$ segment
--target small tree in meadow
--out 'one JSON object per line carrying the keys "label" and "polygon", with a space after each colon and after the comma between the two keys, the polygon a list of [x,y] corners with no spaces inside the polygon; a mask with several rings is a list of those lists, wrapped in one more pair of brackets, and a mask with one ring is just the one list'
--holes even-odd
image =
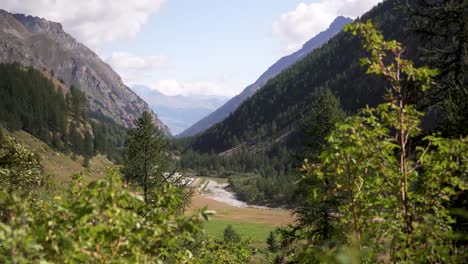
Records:
{"label": "small tree in meadow", "polygon": [[240,243],[241,241],[241,237],[239,233],[234,229],[232,225],[228,224],[230,225],[227,225],[223,232],[223,238],[224,242],[233,243]]}
{"label": "small tree in meadow", "polygon": [[268,236],[266,241],[268,246],[268,250],[272,253],[276,253],[279,249],[279,244],[277,238],[277,237],[274,231],[271,231]]}

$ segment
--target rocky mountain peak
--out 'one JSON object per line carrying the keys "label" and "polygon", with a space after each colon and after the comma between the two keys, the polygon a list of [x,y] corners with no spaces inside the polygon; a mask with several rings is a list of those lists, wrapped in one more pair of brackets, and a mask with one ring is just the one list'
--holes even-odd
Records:
{"label": "rocky mountain peak", "polygon": [[17,19],[20,22],[32,33],[45,33],[60,34],[64,34],[65,32],[61,24],[56,22],[49,21],[43,18],[33,16],[29,15],[19,14],[13,14],[13,17]]}
{"label": "rocky mountain peak", "polygon": [[88,100],[88,109],[91,113],[109,118],[119,124],[129,127],[133,126],[133,121],[145,110],[153,113],[153,117],[159,128],[169,135],[171,131],[157,117],[151,110],[146,102],[139,97],[124,84],[118,74],[107,64],[100,59],[98,55],[65,32],[61,24],[37,17],[20,14],[12,14],[0,9],[0,63],[11,63],[15,62],[38,69],[44,69],[54,73],[55,77],[69,86],[74,85],[84,92]]}
{"label": "rocky mountain peak", "polygon": [[342,16],[337,16],[331,24],[330,23],[329,29],[336,29],[340,30],[343,29],[343,25],[350,23],[353,21],[351,18]]}

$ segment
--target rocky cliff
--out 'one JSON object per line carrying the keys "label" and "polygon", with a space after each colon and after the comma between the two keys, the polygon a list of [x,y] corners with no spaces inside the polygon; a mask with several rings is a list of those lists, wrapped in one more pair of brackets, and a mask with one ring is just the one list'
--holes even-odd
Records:
{"label": "rocky cliff", "polygon": [[88,107],[90,112],[110,118],[116,122],[130,128],[135,118],[139,116],[141,112],[146,110],[152,112],[156,123],[166,134],[171,135],[168,127],[162,123],[143,100],[127,87],[123,83],[119,75],[107,64],[100,59],[94,52],[65,32],[60,24],[36,17],[19,14],[12,14],[0,9],[0,62],[6,62],[10,63],[17,62],[23,65],[45,70],[50,72],[69,86],[73,85],[78,87],[87,95]]}

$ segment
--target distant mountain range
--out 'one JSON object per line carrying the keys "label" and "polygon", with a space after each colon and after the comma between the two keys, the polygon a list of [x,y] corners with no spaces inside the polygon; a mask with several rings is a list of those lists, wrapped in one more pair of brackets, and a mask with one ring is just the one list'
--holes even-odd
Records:
{"label": "distant mountain range", "polygon": [[[12,14],[0,9],[0,63],[19,63],[25,66],[31,66],[36,69],[50,72],[58,79],[65,83],[68,87],[72,85],[79,87],[85,94],[87,98],[89,112],[96,116],[103,116],[111,119],[116,123],[130,128],[133,124],[133,120],[145,110],[151,111],[146,102],[125,86],[120,77],[109,65],[104,62],[91,50],[76,40],[64,31],[61,24],[49,21],[42,18],[17,14]],[[169,129],[153,113],[155,122],[166,134],[170,134]]]}
{"label": "distant mountain range", "polygon": [[208,115],[225,103],[230,98],[218,96],[208,96],[196,95],[186,96],[182,95],[170,96],[164,94],[159,91],[140,85],[132,86],[132,90],[136,92],[139,96],[145,100],[153,110],[158,113],[158,117],[168,126],[173,134],[176,135],[180,133],[204,117]]}
{"label": "distant mountain range", "polygon": [[331,24],[328,29],[320,33],[305,43],[300,50],[282,58],[274,64],[264,73],[259,77],[257,81],[244,89],[241,93],[230,100],[218,109],[178,135],[178,137],[188,137],[196,135],[206,130],[215,124],[222,121],[238,108],[244,101],[250,97],[261,88],[272,78],[276,76],[284,70],[288,68],[295,63],[299,61],[316,49],[320,47],[342,30],[345,25],[354,21],[352,19],[341,16],[338,16]]}

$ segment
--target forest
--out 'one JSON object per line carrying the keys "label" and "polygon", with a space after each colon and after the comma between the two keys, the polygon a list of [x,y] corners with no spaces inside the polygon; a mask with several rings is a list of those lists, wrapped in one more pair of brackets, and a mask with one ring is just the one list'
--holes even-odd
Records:
{"label": "forest", "polygon": [[84,156],[86,162],[92,157],[98,153],[106,155],[113,161],[120,162],[126,133],[126,129],[113,121],[101,115],[86,112],[86,97],[78,88],[73,86],[63,88],[57,85],[40,71],[32,68],[23,67],[18,64],[0,64],[0,91],[2,95],[0,99],[0,121],[10,130],[23,129],[59,151]]}

